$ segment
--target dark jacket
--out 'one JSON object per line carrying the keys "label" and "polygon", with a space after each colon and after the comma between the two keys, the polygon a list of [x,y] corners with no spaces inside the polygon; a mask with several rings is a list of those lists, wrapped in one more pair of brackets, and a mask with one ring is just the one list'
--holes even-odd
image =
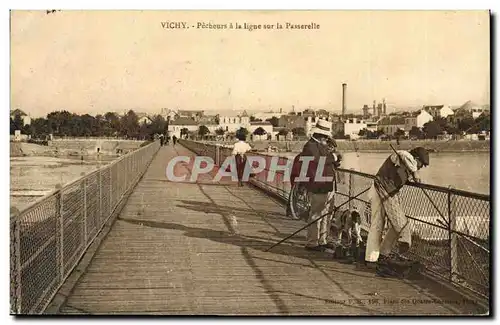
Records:
{"label": "dark jacket", "polygon": [[391,157],[388,157],[382,165],[376,175],[377,177],[378,185],[385,189],[389,195],[389,196],[393,196],[398,193],[401,188],[407,183],[409,179],[410,173],[406,167],[401,164],[399,166],[395,166],[391,160]]}
{"label": "dark jacket", "polygon": [[[303,156],[310,156],[315,158],[309,162],[307,173],[309,180],[306,184],[308,191],[315,193],[326,193],[333,191],[335,178],[334,167],[334,157],[328,149],[328,147],[319,143],[313,139],[310,139],[305,145],[301,153],[296,158],[294,161],[294,165],[292,173],[292,183],[295,179],[295,177],[299,175],[301,165],[298,161],[298,157]],[[325,161],[323,170],[321,174],[324,177],[331,177],[334,181],[316,181],[315,177],[320,159],[320,157],[324,157]]]}

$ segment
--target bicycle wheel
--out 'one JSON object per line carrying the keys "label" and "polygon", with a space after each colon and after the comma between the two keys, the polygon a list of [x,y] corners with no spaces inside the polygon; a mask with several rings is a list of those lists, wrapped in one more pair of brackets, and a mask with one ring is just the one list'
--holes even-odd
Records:
{"label": "bicycle wheel", "polygon": [[307,188],[303,185],[299,183],[293,186],[291,190],[290,199],[288,203],[292,218],[294,219],[307,221],[309,217],[310,202],[309,201]]}

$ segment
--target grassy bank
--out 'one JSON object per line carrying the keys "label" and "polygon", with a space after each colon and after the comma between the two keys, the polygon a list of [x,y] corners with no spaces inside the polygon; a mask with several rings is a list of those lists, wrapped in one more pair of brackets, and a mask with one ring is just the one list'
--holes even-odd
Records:
{"label": "grassy bank", "polygon": [[[391,152],[390,143],[397,149],[406,150],[419,146],[439,152],[490,152],[490,141],[472,141],[468,140],[448,141],[420,140],[414,141],[406,140],[400,141],[399,145],[394,141],[364,140],[353,141],[337,140],[338,150],[346,152],[350,151],[371,152]],[[291,151],[296,152],[301,150],[305,141],[257,141],[249,143],[256,149],[265,151],[270,146],[277,147],[279,151]],[[232,144],[235,142],[224,142],[224,144]],[[222,144],[222,142],[209,142]]]}

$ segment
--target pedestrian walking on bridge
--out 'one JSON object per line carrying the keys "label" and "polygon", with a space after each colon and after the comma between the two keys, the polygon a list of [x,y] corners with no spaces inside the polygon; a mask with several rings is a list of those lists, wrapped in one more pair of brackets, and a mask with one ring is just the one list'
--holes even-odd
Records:
{"label": "pedestrian walking on bridge", "polygon": [[243,186],[243,175],[247,162],[247,158],[245,154],[253,148],[246,142],[246,134],[240,131],[236,132],[236,137],[239,141],[236,143],[234,145],[232,153],[235,157],[237,175],[238,179],[238,184],[240,187]]}

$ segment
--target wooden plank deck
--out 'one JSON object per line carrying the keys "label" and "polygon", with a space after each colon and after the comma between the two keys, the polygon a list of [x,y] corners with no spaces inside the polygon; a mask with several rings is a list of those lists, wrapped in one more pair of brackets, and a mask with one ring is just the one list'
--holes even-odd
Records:
{"label": "wooden plank deck", "polygon": [[[327,253],[315,253],[304,250],[304,232],[269,252],[263,251],[269,246],[299,228],[303,223],[285,218],[284,207],[261,192],[246,186],[241,188],[226,180],[214,185],[208,174],[197,183],[169,183],[164,175],[168,160],[177,155],[194,155],[182,146],[161,148],[150,167],[129,198],[119,216],[90,263],[60,309],[61,314],[131,314],[194,315],[198,314],[221,315],[437,315],[478,313],[477,307],[469,304],[458,305],[452,302],[463,299],[426,280],[412,282],[376,277],[372,272],[336,262]],[[189,172],[189,165],[182,165],[176,172]],[[433,299],[450,301],[451,303],[429,303]],[[411,303],[402,303],[401,299],[409,299]],[[419,302],[412,302],[413,299],[426,300]]]}

